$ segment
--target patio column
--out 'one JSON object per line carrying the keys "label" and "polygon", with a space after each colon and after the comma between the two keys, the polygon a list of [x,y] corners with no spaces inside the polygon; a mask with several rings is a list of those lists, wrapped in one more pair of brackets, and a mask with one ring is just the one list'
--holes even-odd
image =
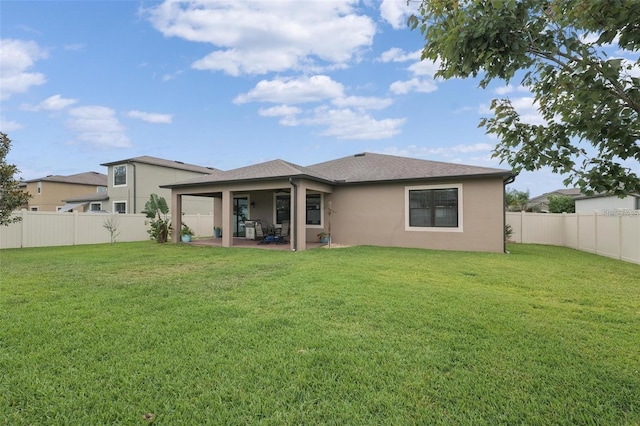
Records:
{"label": "patio column", "polygon": [[221,223],[222,233],[222,247],[232,247],[233,231],[233,226],[232,222],[233,216],[233,193],[228,190],[223,190],[222,193],[222,209],[221,207],[222,213]]}
{"label": "patio column", "polygon": [[181,221],[182,215],[181,216],[182,208],[182,195],[176,192],[177,191],[172,191],[170,213],[171,211],[171,225],[173,229],[171,238],[173,243],[177,243],[180,242]]}
{"label": "patio column", "polygon": [[293,250],[293,242],[295,237],[296,247],[297,251],[302,251],[306,250],[306,193],[307,189],[305,181],[297,180],[293,192],[295,192],[295,198],[296,202],[293,203],[295,207],[294,217],[295,223],[292,220],[293,234],[291,240],[292,248]]}
{"label": "patio column", "polygon": [[218,227],[222,228],[223,223],[222,222],[222,198],[220,197],[214,197],[213,200],[213,228]]}

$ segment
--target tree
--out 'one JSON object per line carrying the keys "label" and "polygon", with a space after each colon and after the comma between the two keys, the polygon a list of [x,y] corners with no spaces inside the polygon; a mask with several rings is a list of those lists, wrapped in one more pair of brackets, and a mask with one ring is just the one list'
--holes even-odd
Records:
{"label": "tree", "polygon": [[549,205],[549,213],[575,213],[575,200],[571,196],[563,195],[551,195],[548,197]]}
{"label": "tree", "polygon": [[31,196],[25,191],[19,189],[19,183],[14,177],[19,171],[15,165],[7,164],[6,157],[10,150],[11,142],[7,134],[0,132],[0,225],[8,225],[21,220],[21,216],[11,216],[12,212],[17,208],[27,203]]}
{"label": "tree", "polygon": [[[636,53],[640,45],[640,1],[606,0],[490,0],[481,1],[448,0],[420,0],[419,14],[410,17],[408,23],[413,29],[419,28],[426,40],[421,59],[440,60],[436,76],[446,79],[481,75],[480,86],[484,88],[495,79],[510,82],[516,75],[522,76],[521,85],[531,91],[544,124],[526,124],[508,99],[493,99],[491,106],[494,117],[481,119],[479,126],[500,140],[492,155],[510,164],[516,172],[523,169],[531,171],[547,166],[555,172],[569,175],[564,182],[566,186],[579,186],[584,193],[605,192],[620,196],[640,190],[640,180],[636,163],[640,165],[640,81],[637,72],[640,67],[640,59]],[[635,62],[619,58],[608,58],[603,49],[615,42],[619,49],[633,54]]]}
{"label": "tree", "polygon": [[159,243],[166,243],[172,229],[171,228],[169,213],[169,208],[164,197],[160,197],[154,193],[150,195],[150,200],[146,202],[144,210],[141,212],[147,216],[147,218],[152,219],[150,222],[151,228],[148,232],[152,239],[156,240]]}
{"label": "tree", "polygon": [[529,198],[529,191],[519,191],[514,189],[510,189],[506,191],[505,196],[506,206],[508,210],[515,211],[526,211]]}

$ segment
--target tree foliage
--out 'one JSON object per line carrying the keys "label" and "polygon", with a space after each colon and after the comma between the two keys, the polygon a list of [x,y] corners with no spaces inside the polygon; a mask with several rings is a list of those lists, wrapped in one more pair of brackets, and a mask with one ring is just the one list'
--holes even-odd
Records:
{"label": "tree foliage", "polygon": [[19,189],[19,183],[14,177],[19,171],[15,165],[7,164],[6,158],[11,146],[11,141],[5,133],[0,132],[0,225],[7,225],[21,220],[21,216],[11,216],[13,211],[23,205],[28,203],[28,201],[31,197],[27,192]]}
{"label": "tree foliage", "polygon": [[[508,82],[517,75],[523,76],[520,84],[531,91],[544,124],[525,123],[509,99],[493,99],[491,106],[494,117],[481,119],[480,126],[500,139],[493,155],[510,164],[516,170],[536,170],[547,165],[556,173],[567,174],[566,186],[580,186],[584,193],[605,192],[621,196],[640,191],[640,144],[640,80],[637,76],[640,64],[637,52],[640,45],[640,1],[618,0],[421,0],[418,14],[410,17],[408,23],[413,28],[419,28],[426,40],[421,59],[440,60],[436,76],[446,79],[481,75],[480,86],[484,88],[496,78]],[[603,49],[613,43],[621,50],[634,54],[635,61],[607,57]]]}
{"label": "tree foliage", "polygon": [[151,229],[147,231],[153,239],[159,243],[166,243],[172,230],[168,205],[164,197],[160,197],[154,193],[150,195],[150,200],[146,202],[143,212],[150,220]]}
{"label": "tree foliage", "polygon": [[565,195],[550,195],[548,198],[549,203],[548,204],[550,213],[575,213],[575,200],[571,196]]}
{"label": "tree foliage", "polygon": [[529,191],[519,191],[515,189],[510,189],[506,191],[505,196],[506,206],[508,210],[513,211],[522,211],[526,210],[529,198]]}

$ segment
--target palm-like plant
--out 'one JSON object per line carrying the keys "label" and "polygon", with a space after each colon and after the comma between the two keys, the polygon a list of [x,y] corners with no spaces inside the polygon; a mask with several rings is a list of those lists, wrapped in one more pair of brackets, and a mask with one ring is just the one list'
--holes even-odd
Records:
{"label": "palm-like plant", "polygon": [[172,229],[169,214],[169,207],[164,197],[159,197],[156,193],[150,195],[150,200],[146,202],[145,207],[142,213],[146,215],[150,220],[151,229],[148,232],[153,240],[154,239],[159,243],[165,243],[167,242]]}

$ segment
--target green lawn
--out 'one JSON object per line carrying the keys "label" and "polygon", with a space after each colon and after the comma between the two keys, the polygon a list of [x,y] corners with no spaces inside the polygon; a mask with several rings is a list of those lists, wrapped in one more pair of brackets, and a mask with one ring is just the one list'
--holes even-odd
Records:
{"label": "green lawn", "polygon": [[167,245],[146,242],[0,251],[0,423],[15,425],[58,424],[164,424],[490,424],[640,424],[640,266],[562,248],[527,245],[510,245],[511,255],[365,247],[297,252]]}

